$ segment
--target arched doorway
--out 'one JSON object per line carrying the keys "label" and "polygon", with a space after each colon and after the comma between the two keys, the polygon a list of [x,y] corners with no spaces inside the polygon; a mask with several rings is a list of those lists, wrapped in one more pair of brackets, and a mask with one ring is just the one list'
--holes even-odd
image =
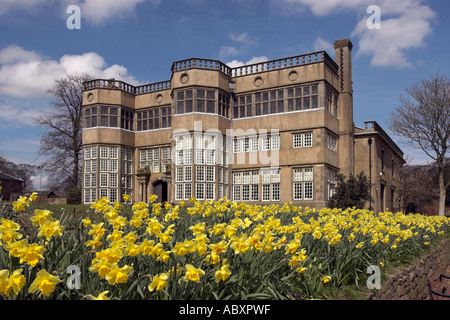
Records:
{"label": "arched doorway", "polygon": [[154,183],[153,182],[153,186],[154,194],[158,197],[157,202],[166,202],[168,199],[168,186],[167,182],[160,180],[159,180]]}

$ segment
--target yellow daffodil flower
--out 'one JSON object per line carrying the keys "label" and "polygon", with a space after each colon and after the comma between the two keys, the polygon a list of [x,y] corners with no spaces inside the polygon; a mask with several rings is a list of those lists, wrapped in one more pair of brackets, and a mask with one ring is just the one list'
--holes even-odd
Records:
{"label": "yellow daffodil flower", "polygon": [[198,283],[200,282],[200,277],[205,275],[205,273],[202,269],[198,268],[196,268],[192,265],[191,264],[187,264],[185,265],[186,273],[185,271],[184,281],[188,282],[190,281]]}
{"label": "yellow daffodil flower", "polygon": [[163,273],[153,277],[151,284],[148,287],[149,291],[152,292],[156,289],[156,291],[160,291],[164,289],[165,288],[167,284],[167,280],[169,276],[169,273]]}
{"label": "yellow daffodil flower", "polygon": [[55,289],[56,285],[61,282],[61,280],[55,276],[52,275],[48,273],[45,269],[41,269],[37,274],[36,278],[30,286],[29,288],[29,292],[32,293],[36,292],[38,289],[43,295],[47,296],[51,294]]}

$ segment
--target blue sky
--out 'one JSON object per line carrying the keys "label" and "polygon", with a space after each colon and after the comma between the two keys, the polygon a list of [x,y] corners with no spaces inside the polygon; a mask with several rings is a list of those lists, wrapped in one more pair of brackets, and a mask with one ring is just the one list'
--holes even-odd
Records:
{"label": "blue sky", "polygon": [[[450,29],[450,1],[443,0],[220,0],[0,0],[0,154],[17,163],[39,164],[41,160],[36,158],[42,129],[35,125],[35,116],[51,111],[50,97],[45,92],[54,81],[68,73],[85,71],[102,78],[114,77],[136,85],[171,79],[170,69],[173,61],[194,57],[217,59],[232,66],[258,61],[276,59],[325,49],[334,58],[333,40],[349,37],[353,43],[354,123],[362,127],[365,121],[376,120],[388,133],[389,112],[398,106],[400,94],[413,83],[439,72],[449,75],[450,41],[448,33]],[[70,15],[67,11],[68,5],[77,5],[81,10],[81,29],[68,30],[66,22]],[[381,29],[368,29],[366,22],[371,14],[366,12],[369,5],[377,5],[381,10]],[[412,149],[396,137],[392,136],[408,157],[414,158],[414,162],[423,162],[427,160],[423,153]]]}

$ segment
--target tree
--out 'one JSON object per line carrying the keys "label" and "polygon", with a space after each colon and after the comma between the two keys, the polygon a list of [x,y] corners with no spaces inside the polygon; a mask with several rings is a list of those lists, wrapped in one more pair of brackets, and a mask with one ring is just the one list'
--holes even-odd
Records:
{"label": "tree", "polygon": [[333,195],[330,199],[328,203],[328,207],[333,208],[340,208],[344,209],[354,207],[358,209],[364,208],[365,203],[371,199],[370,194],[370,183],[367,178],[363,171],[356,176],[355,177],[352,173],[345,182],[345,176],[339,173],[336,177],[337,185],[335,191]]}
{"label": "tree", "polygon": [[400,96],[400,106],[395,109],[390,115],[390,129],[401,136],[406,139],[407,143],[416,148],[420,148],[432,159],[437,163],[439,171],[438,175],[439,189],[439,215],[444,217],[445,211],[446,190],[450,184],[450,180],[446,177],[448,159],[445,155],[449,152],[450,142],[450,82],[447,76],[437,74],[432,76],[430,80],[423,80],[406,89],[408,96]]}
{"label": "tree", "polygon": [[32,188],[32,177],[35,173],[36,167],[32,165],[28,164],[20,164],[18,165],[14,163],[9,161],[5,157],[0,156],[0,170],[22,180],[23,180],[23,189],[26,191],[32,191],[28,189]]}
{"label": "tree", "polygon": [[408,164],[399,169],[399,183],[397,193],[401,198],[403,207],[398,209],[406,213],[414,213],[419,212],[423,213],[424,207],[431,205],[436,201],[439,188],[438,187],[435,178],[437,171],[436,166],[426,165],[414,165]]}
{"label": "tree", "polygon": [[56,80],[52,86],[47,92],[53,96],[54,113],[38,117],[37,121],[39,125],[45,128],[45,133],[42,135],[39,156],[46,158],[43,167],[49,174],[49,186],[56,189],[65,190],[78,187],[81,180],[80,170],[81,166],[82,136],[82,83],[91,79],[90,75],[84,74],[82,75],[69,75],[64,78]]}

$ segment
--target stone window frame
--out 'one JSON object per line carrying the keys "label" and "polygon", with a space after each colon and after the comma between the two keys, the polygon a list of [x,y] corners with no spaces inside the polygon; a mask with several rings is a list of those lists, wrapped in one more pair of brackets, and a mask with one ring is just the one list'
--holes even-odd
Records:
{"label": "stone window frame", "polygon": [[171,128],[172,114],[172,105],[164,105],[163,106],[153,107],[142,109],[136,110],[136,132],[139,132],[157,130]]}
{"label": "stone window frame", "polygon": [[143,168],[147,165],[151,170],[151,172],[155,173],[166,172],[167,168],[171,163],[171,150],[170,146],[160,146],[158,147],[148,148],[144,148],[139,150],[139,168]]}
{"label": "stone window frame", "polygon": [[310,166],[305,167],[296,167],[292,169],[293,200],[314,200],[314,167]]}
{"label": "stone window frame", "polygon": [[214,114],[229,118],[230,100],[230,94],[217,88],[201,86],[193,86],[176,90],[174,96],[174,108],[175,106],[174,114],[178,115],[183,114],[195,113]]}
{"label": "stone window frame", "polygon": [[261,186],[262,201],[280,201],[281,193],[281,168],[275,168],[277,169],[270,168],[272,169],[260,169],[261,178],[261,182],[262,188]]}
{"label": "stone window frame", "polygon": [[243,93],[236,96],[234,100],[233,111],[233,119],[249,118],[255,116],[263,116],[303,110],[313,110],[319,108],[320,94],[319,86],[324,85],[319,82],[311,82],[313,83],[299,84],[278,88],[272,88],[250,93]]}
{"label": "stone window frame", "polygon": [[305,148],[309,148],[314,146],[314,136],[313,131],[309,131],[307,132],[296,132],[292,133],[292,139],[293,147],[294,149]]}

